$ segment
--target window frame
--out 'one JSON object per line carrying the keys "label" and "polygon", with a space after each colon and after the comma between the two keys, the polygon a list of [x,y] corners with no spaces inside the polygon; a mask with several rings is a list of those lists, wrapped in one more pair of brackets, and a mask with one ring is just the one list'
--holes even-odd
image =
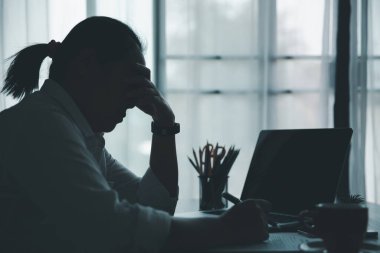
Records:
{"label": "window frame", "polygon": [[[276,54],[275,50],[277,15],[277,0],[258,0],[259,15],[258,19],[259,35],[261,39],[259,41],[258,50],[262,54],[237,55],[203,54],[205,55],[195,54],[166,54],[166,37],[165,20],[166,0],[158,0],[154,2],[154,28],[155,34],[154,38],[155,54],[155,71],[156,73],[155,84],[165,97],[168,94],[210,94],[225,95],[233,93],[242,93],[242,90],[231,90],[225,91],[218,89],[203,90],[191,89],[171,89],[166,86],[166,60],[194,60],[198,61],[207,60],[221,61],[226,60],[259,60],[260,73],[264,73],[260,77],[260,81],[263,85],[262,88],[251,90],[246,90],[246,92],[263,93],[263,101],[261,111],[261,129],[267,129],[269,122],[267,116],[271,107],[268,104],[269,96],[287,95],[298,94],[302,93],[307,94],[326,92],[326,88],[313,88],[309,89],[295,88],[271,88],[273,67],[274,62],[281,60],[318,60],[323,61],[323,57],[326,59],[322,54],[318,55],[284,54]],[[329,66],[329,80],[332,80],[335,64],[334,57],[327,57],[330,63]],[[329,93],[333,91],[333,82],[329,81],[331,85],[327,88]]]}

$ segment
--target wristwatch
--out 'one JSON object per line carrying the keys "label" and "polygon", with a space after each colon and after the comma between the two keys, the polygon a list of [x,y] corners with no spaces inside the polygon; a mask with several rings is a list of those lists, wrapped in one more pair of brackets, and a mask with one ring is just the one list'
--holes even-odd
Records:
{"label": "wristwatch", "polygon": [[156,123],[153,121],[151,124],[151,131],[154,135],[163,136],[167,136],[174,135],[180,132],[180,125],[179,123],[175,123],[171,126],[165,127],[160,126]]}

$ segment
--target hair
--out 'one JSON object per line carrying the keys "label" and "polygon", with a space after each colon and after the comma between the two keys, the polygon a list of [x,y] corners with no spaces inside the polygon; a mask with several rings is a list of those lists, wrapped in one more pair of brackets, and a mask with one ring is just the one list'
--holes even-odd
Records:
{"label": "hair", "polygon": [[[64,80],[69,64],[83,49],[88,48],[94,49],[100,62],[105,63],[124,59],[127,55],[129,50],[137,46],[138,50],[143,51],[142,43],[134,31],[127,25],[117,20],[107,17],[101,17],[97,16],[88,18],[77,24],[68,34],[57,49],[52,59],[52,63],[49,70],[49,78],[59,82]],[[15,98],[21,98],[30,94],[38,88],[39,72],[42,62],[50,54],[49,43],[44,44],[36,44],[23,49],[11,57],[13,59],[8,69],[4,85],[1,91],[7,95],[11,95]]]}

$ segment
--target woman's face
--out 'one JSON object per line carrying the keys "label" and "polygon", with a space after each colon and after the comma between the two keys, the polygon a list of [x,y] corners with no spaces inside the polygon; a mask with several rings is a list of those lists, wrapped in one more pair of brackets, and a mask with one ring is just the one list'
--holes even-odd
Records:
{"label": "woman's face", "polygon": [[[128,58],[120,61],[103,64],[98,74],[94,75],[98,78],[92,82],[95,82],[92,91],[91,101],[92,111],[92,119],[91,125],[95,132],[109,132],[113,130],[117,124],[121,122],[126,115],[126,111],[136,106],[136,101],[132,99],[127,99],[126,96],[130,90],[138,88],[138,82],[133,81],[137,78],[142,78],[143,74],[139,71],[138,64],[145,65],[145,60],[138,47],[128,52]],[[150,78],[147,74],[145,78]]]}

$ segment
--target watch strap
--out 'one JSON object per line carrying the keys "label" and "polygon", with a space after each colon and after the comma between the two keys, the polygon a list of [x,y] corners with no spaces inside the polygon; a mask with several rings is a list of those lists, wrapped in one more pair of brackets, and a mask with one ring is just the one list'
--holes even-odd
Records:
{"label": "watch strap", "polygon": [[171,126],[165,127],[160,126],[156,123],[153,121],[151,124],[151,130],[154,135],[163,136],[167,136],[174,135],[180,132],[180,125],[179,123],[175,123]]}

